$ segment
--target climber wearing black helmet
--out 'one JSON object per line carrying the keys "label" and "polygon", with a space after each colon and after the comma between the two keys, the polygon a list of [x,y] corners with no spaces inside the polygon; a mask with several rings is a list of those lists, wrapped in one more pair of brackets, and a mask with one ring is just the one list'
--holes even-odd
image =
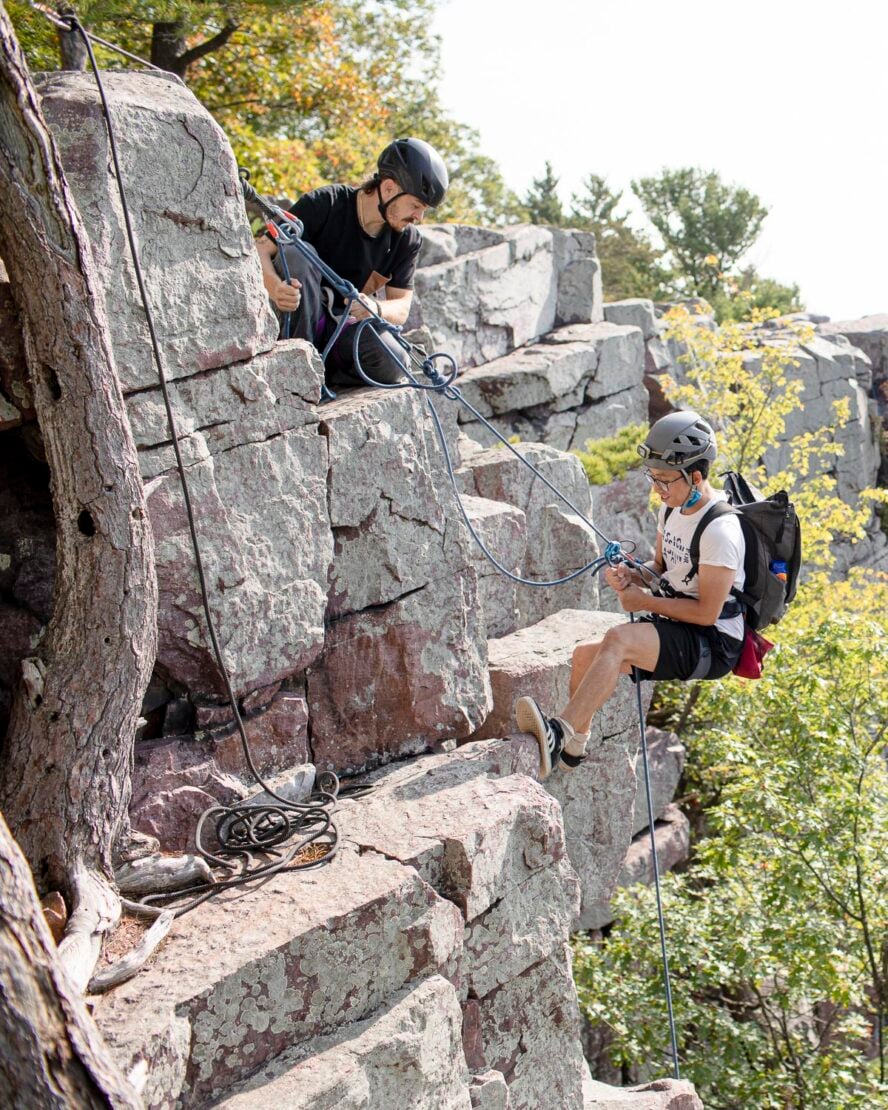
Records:
{"label": "climber wearing black helmet", "polygon": [[[413,278],[421,242],[416,226],[429,209],[442,203],[449,183],[446,167],[434,148],[418,138],[392,141],[380,154],[376,172],[359,187],[332,185],[313,190],[299,199],[290,210],[304,223],[303,241],[311,246],[325,263],[360,290],[365,304],[354,303],[350,315],[355,322],[369,315],[366,305],[372,304],[386,320],[401,326],[406,322],[412,300]],[[278,311],[292,313],[289,335],[309,340],[322,349],[343,310],[343,303],[323,283],[316,270],[295,247],[283,247],[292,280],[285,282],[276,243],[264,237],[257,241],[266,289]],[[385,383],[400,381],[405,352],[385,332],[361,336],[361,365],[370,378]],[[327,359],[327,382],[337,387],[363,384],[354,369],[351,332],[347,326]]]}
{"label": "climber wearing black helmet", "polygon": [[672,412],[655,423],[638,451],[645,461],[645,475],[660,500],[656,556],[648,565],[660,578],[620,565],[606,569],[605,579],[616,592],[624,612],[649,614],[636,622],[613,626],[601,639],[579,644],[573,654],[569,701],[556,717],[547,718],[533,698],[522,695],[515,706],[518,728],[534,735],[540,747],[540,774],[543,779],[559,766],[576,767],[583,759],[593,716],[614,693],[619,675],[636,673],[643,679],[713,679],[725,676],[738,661],[743,643],[744,623],[742,608],[731,592],[743,589],[745,543],[738,518],[730,512],[713,518],[700,535],[699,564],[695,574],[690,555],[691,539],[710,508],[727,497],[708,483],[709,469],[717,454],[716,437],[710,425],[692,410]]}

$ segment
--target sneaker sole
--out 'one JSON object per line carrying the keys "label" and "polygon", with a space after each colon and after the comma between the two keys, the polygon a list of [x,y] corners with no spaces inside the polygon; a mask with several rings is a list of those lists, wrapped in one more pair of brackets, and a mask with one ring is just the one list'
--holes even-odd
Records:
{"label": "sneaker sole", "polygon": [[552,771],[551,757],[546,737],[547,730],[545,720],[535,701],[529,697],[520,697],[517,702],[515,711],[516,723],[520,731],[533,735],[537,741],[540,753],[540,765],[539,776],[541,781],[549,777]]}

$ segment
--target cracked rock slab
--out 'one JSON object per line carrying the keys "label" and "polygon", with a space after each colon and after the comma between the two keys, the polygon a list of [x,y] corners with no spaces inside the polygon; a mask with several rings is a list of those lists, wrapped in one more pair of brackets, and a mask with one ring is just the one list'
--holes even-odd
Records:
{"label": "cracked rock slab", "polygon": [[400,1110],[468,1110],[475,1105],[469,1088],[470,1078],[461,1046],[462,1015],[455,989],[445,978],[434,976],[411,989],[398,993],[371,1017],[311,1043],[292,1053],[287,1051],[213,1106],[232,1110],[267,1110],[271,1106],[316,1110],[372,1110],[391,1107]]}
{"label": "cracked rock slab", "polygon": [[[520,887],[537,871],[552,869],[564,856],[563,830],[558,805],[538,784],[520,774],[497,779],[477,774],[477,765],[467,760],[453,760],[391,785],[380,778],[370,796],[341,804],[342,835],[365,851],[369,849],[412,867],[438,892],[459,907],[469,923]],[[571,885],[574,880],[569,872],[559,872],[552,885]]]}
{"label": "cracked rock slab", "polygon": [[[279,328],[265,292],[240,189],[234,156],[225,134],[190,91],[168,74],[107,72],[102,78],[117,131],[127,137],[120,149],[122,171],[145,280],[168,377],[174,379],[250,357],[273,346]],[[44,76],[40,86],[43,110],[60,149],[65,172],[90,238],[105,301],[118,372],[124,392],[157,384],[157,378],[145,318],[131,266],[117,186],[108,168],[110,160],[107,132],[92,74],[67,71]]]}
{"label": "cracked rock slab", "polygon": [[276,875],[258,890],[215,898],[179,920],[147,969],[98,1001],[94,1015],[120,1067],[135,1081],[147,1106],[197,1106],[227,1090],[286,1049],[373,1015],[395,991],[437,974],[457,981],[464,923],[458,909],[440,897],[410,869],[380,858],[342,849],[331,864],[317,871]]}
{"label": "cracked rock slab", "polygon": [[585,1067],[580,1041],[580,1017],[572,976],[569,948],[565,946],[478,1002],[481,1035],[488,1066],[504,1074],[514,1110],[540,1110],[544,1107],[556,1107],[560,1110],[582,1110]]}

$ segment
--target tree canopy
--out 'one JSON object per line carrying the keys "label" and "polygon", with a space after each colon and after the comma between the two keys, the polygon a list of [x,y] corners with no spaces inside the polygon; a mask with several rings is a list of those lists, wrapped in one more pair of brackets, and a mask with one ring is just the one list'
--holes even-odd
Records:
{"label": "tree canopy", "polygon": [[[437,93],[438,43],[428,28],[436,0],[235,0],[229,3],[201,3],[184,0],[142,4],[126,0],[86,0],[77,7],[83,24],[94,33],[181,76],[226,132],[241,164],[249,168],[260,191],[294,196],[329,181],[359,181],[374,168],[381,147],[399,134],[414,134],[436,145],[448,163],[454,183],[440,217],[493,222],[502,216],[509,194],[494,162],[479,153],[476,132],[446,116]],[[61,62],[55,28],[22,0],[12,0],[9,8],[32,69],[57,70]],[[97,46],[100,64],[108,68],[131,68],[131,62]]]}

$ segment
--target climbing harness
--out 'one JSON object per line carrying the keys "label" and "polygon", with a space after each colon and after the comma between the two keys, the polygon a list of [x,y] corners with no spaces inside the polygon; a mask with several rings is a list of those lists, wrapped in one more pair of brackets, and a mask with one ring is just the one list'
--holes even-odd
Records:
{"label": "climbing harness", "polygon": [[[546,588],[623,563],[654,580],[661,576],[635,558],[622,542],[609,539],[592,521],[470,403],[454,383],[459,371],[454,357],[444,352],[429,354],[403,337],[400,327],[384,319],[372,301],[363,300],[355,286],[338,275],[302,243],[300,221],[258,194],[241,170],[243,196],[260,206],[270,235],[280,245],[294,245],[345,301],[345,308],[321,355],[325,360],[347,324],[352,305],[358,300],[370,314],[354,326],[352,349],[356,372],[370,387],[386,389],[412,388],[424,393],[463,520],[482,553],[502,573],[517,584]],[[164,906],[180,917],[223,890],[266,879],[279,872],[316,868],[332,859],[338,848],[338,831],[332,819],[340,786],[336,775],[328,771],[318,775],[316,791],[307,803],[291,802],[266,784],[256,767],[228,669],[223,658],[212,614],[191,497],[164,365],[136,245],[109,106],[92,47],[94,41],[153,68],[158,68],[88,33],[75,15],[58,16],[32,0],[32,5],[58,27],[79,34],[84,42],[101,100],[133,268],[144,311],[180,480],[205,618],[214,655],[231,706],[247,764],[254,778],[274,802],[211,807],[200,816],[195,835],[197,850],[214,870],[214,881],[174,892],[144,896],[139,902],[124,901],[129,911],[158,917]],[[436,393],[463,406],[603,542],[603,553],[579,569],[552,580],[532,580],[513,573],[491,553],[471,523],[460,492],[441,420],[431,398]],[[669,1026],[675,1078],[680,1076],[654,826],[653,805],[640,685],[635,683]],[[407,380],[402,383],[379,383],[368,376],[361,365],[359,344],[368,326],[388,355],[395,358],[379,337],[379,328],[391,335],[413,367],[399,363]],[[207,826],[211,826],[216,846],[207,843]],[[325,387],[326,398],[336,396]]]}

